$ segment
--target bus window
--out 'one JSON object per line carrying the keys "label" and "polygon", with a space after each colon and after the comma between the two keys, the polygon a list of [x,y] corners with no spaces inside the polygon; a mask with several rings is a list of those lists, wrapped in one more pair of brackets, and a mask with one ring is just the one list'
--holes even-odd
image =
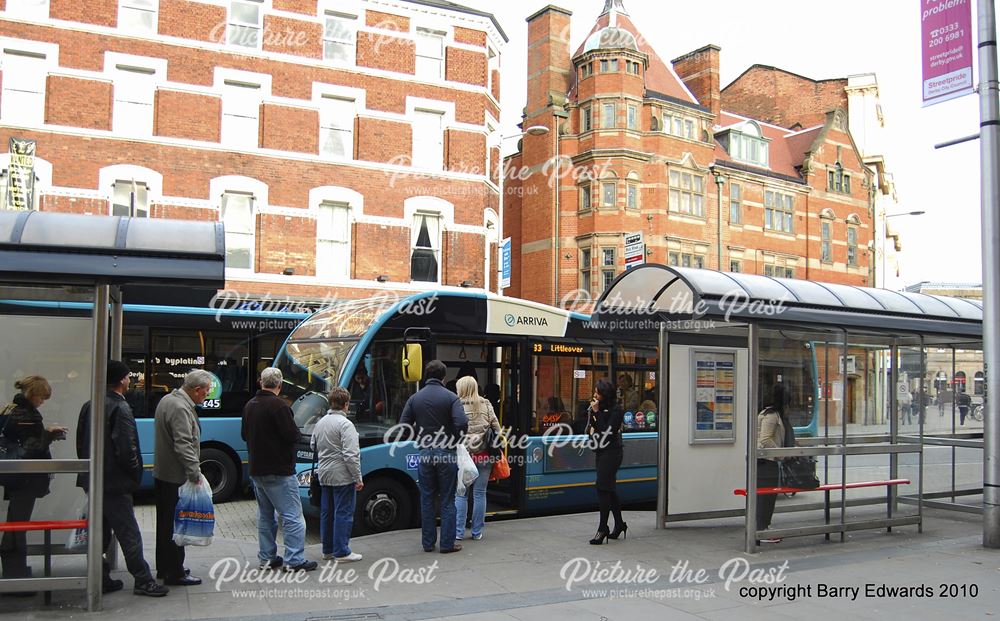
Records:
{"label": "bus window", "polygon": [[154,330],[152,334],[152,359],[150,385],[151,405],[150,412],[155,411],[155,406],[164,395],[181,386],[185,375],[192,370],[201,368],[212,373],[216,380],[207,398],[200,406],[199,416],[241,416],[243,407],[250,398],[251,384],[257,382],[249,366],[250,354],[246,334],[193,330]]}
{"label": "bus window", "polygon": [[540,435],[558,425],[567,425],[576,435],[585,433],[588,418],[587,411],[597,380],[610,377],[609,351],[592,351],[591,346],[544,343],[536,343],[532,345],[533,359],[533,393],[534,403],[530,427],[532,434]]}
{"label": "bus window", "polygon": [[619,405],[624,411],[623,432],[641,432],[656,431],[658,415],[657,405],[658,391],[656,379],[657,354],[655,349],[643,348],[628,344],[619,344],[616,350],[616,388]]}
{"label": "bus window", "polygon": [[130,370],[130,386],[124,396],[132,411],[135,418],[142,418],[153,415],[146,412],[146,359],[145,335],[143,328],[128,327],[123,329],[122,340],[122,359],[128,366]]}

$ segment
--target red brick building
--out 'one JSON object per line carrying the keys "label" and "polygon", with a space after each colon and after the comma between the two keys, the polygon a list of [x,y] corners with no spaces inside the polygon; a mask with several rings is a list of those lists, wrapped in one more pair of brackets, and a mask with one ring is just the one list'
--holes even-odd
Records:
{"label": "red brick building", "polygon": [[[227,239],[227,287],[241,292],[318,299],[331,295],[360,297],[386,290],[409,292],[436,286],[488,287],[499,224],[499,60],[507,37],[491,15],[441,0],[0,0],[0,145],[12,138],[35,141],[33,208],[48,211],[224,221]],[[5,206],[10,155],[0,159]]]}
{"label": "red brick building", "polygon": [[665,63],[642,36],[619,0],[606,0],[605,8],[582,46],[569,53],[570,12],[550,5],[528,18],[528,98],[522,127],[545,126],[550,132],[525,135],[520,150],[508,160],[504,228],[514,247],[510,295],[557,304],[569,293],[582,288],[595,298],[624,267],[624,234],[643,232],[647,261],[860,285],[869,284],[872,172],[865,166],[849,132],[846,113],[836,98],[807,101],[791,123],[775,116],[775,124],[729,110],[720,85],[720,48],[710,45]]}

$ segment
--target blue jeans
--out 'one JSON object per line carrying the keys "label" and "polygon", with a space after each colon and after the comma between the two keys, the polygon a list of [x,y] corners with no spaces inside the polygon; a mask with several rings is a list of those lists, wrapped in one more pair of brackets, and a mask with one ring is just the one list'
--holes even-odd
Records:
{"label": "blue jeans", "polygon": [[320,528],[323,555],[333,554],[335,558],[345,557],[351,554],[349,542],[353,524],[356,501],[356,492],[354,483],[340,486],[322,486]]}
{"label": "blue jeans", "polygon": [[[476,464],[479,474],[472,486],[473,507],[471,532],[474,537],[480,536],[484,528],[486,508],[486,492],[493,462],[487,460]],[[455,501],[456,511],[456,538],[463,538],[468,507],[467,495],[456,495]],[[468,487],[464,492],[468,494]]]}
{"label": "blue jeans", "polygon": [[456,530],[455,517],[455,498],[457,475],[457,466],[456,451],[437,448],[420,449],[418,464],[418,485],[421,497],[421,510],[422,544],[425,550],[433,548],[437,539],[435,501],[439,501],[441,513],[441,534],[440,549],[447,550],[453,548]]}
{"label": "blue jeans", "polygon": [[284,563],[294,567],[305,561],[304,550],[306,527],[299,494],[299,486],[295,477],[290,475],[263,475],[251,477],[258,505],[258,513],[259,561],[264,562],[273,560],[277,554],[276,536],[278,523],[276,518],[280,515],[283,525],[283,536],[285,547]]}

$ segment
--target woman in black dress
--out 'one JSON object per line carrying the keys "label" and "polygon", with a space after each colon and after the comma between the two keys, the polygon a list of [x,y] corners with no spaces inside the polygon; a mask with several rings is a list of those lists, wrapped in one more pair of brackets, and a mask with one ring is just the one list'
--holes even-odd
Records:
{"label": "woman in black dress", "polygon": [[[598,496],[600,513],[600,521],[597,533],[589,543],[593,545],[600,545],[608,539],[616,539],[627,534],[627,525],[622,518],[620,502],[616,489],[617,472],[622,463],[623,453],[621,430],[623,421],[623,413],[616,403],[616,390],[610,381],[603,379],[597,382],[589,411],[589,429],[596,462],[596,488]],[[609,532],[608,519],[612,512],[615,519],[615,529]]]}

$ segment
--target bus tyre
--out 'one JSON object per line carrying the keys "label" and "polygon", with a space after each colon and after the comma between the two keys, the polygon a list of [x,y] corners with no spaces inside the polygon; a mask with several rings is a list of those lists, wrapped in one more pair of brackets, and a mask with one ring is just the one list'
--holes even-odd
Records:
{"label": "bus tyre", "polygon": [[356,521],[366,533],[377,533],[409,528],[412,517],[412,507],[411,496],[401,484],[389,478],[382,477],[366,482],[358,500]]}
{"label": "bus tyre", "polygon": [[225,502],[230,498],[237,488],[239,476],[237,467],[230,456],[224,451],[216,448],[202,448],[201,453],[201,471],[208,481],[212,489],[214,503]]}

